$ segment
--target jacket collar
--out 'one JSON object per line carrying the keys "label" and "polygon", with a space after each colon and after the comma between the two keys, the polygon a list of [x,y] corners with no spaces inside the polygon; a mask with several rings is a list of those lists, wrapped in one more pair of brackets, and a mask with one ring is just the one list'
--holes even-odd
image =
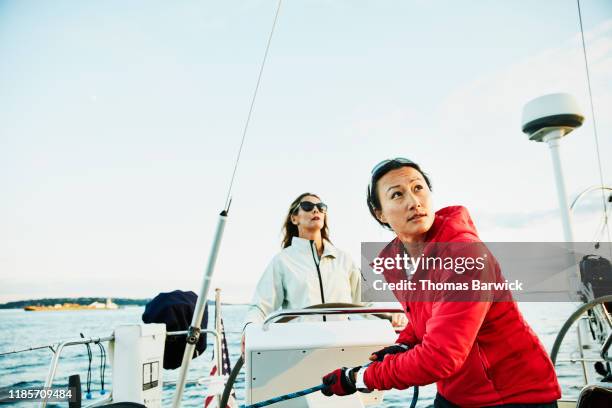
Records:
{"label": "jacket collar", "polygon": [[462,206],[449,206],[436,211],[434,223],[427,233],[426,242],[441,242],[464,241],[469,241],[478,240],[478,234],[475,226],[467,209]]}
{"label": "jacket collar", "polygon": [[[441,209],[436,212],[434,222],[431,227],[426,236],[426,243],[443,243],[456,241],[471,242],[479,240],[476,228],[467,209],[462,206],[450,206]],[[393,257],[397,254],[402,254],[404,250],[402,242],[397,236],[380,252],[379,257]]]}
{"label": "jacket collar", "polygon": [[[291,246],[295,248],[295,249],[308,251],[310,254],[311,248],[311,244],[310,240],[304,239],[296,236],[292,237]],[[324,250],[321,258],[329,256],[334,258],[338,258],[338,250],[328,241],[324,239]]]}

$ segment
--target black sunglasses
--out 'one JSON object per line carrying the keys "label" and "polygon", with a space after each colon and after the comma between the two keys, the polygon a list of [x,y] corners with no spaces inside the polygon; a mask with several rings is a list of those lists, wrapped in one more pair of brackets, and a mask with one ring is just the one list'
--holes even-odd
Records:
{"label": "black sunglasses", "polygon": [[322,202],[316,203],[316,204],[309,201],[303,201],[296,205],[296,206],[293,212],[297,212],[299,208],[300,208],[306,212],[308,212],[312,211],[316,207],[322,213],[326,213],[328,208],[327,205]]}

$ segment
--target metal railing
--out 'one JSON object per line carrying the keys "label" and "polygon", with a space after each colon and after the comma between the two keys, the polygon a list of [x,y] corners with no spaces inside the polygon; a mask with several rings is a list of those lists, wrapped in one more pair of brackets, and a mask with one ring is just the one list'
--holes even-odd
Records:
{"label": "metal railing", "polygon": [[[44,346],[50,348],[53,352],[53,356],[49,367],[49,371],[45,381],[44,388],[51,388],[54,380],[61,355],[65,348],[73,346],[91,344],[97,344],[103,342],[110,342],[115,340],[114,335],[103,337],[93,337],[84,339],[68,340],[61,342],[54,347]],[[214,344],[215,355],[217,367],[222,367],[221,336],[217,330],[206,329],[201,332],[213,335],[215,339]],[[112,398],[112,392],[102,400],[91,403],[88,407],[93,407],[98,406],[102,403],[109,402]],[[181,331],[167,332],[165,336],[183,336],[187,335],[187,331]],[[47,404],[47,398],[41,402],[40,408],[45,408]],[[216,375],[221,375],[221,370],[219,369]]]}
{"label": "metal railing", "polygon": [[[69,340],[61,342],[57,346],[53,351],[53,356],[45,383],[44,388],[51,388],[57,369],[58,364],[60,356],[64,349],[65,348],[70,346],[90,344],[97,344],[101,342],[106,342],[114,340],[114,335],[110,335],[112,336],[85,339]],[[41,402],[41,408],[46,407],[47,403],[48,397]]]}

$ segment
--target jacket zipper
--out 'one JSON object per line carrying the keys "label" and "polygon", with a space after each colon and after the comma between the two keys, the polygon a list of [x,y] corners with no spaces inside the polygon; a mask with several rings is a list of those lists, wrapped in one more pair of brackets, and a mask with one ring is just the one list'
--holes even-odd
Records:
{"label": "jacket zipper", "polygon": [[[320,291],[322,304],[325,304],[325,300],[324,295],[323,286],[320,268],[319,266],[319,262],[317,262],[317,258],[315,257],[314,248],[314,240],[310,240],[310,244],[311,252],[316,268],[318,276]],[[326,317],[324,314],[323,319],[323,321],[326,321]]]}

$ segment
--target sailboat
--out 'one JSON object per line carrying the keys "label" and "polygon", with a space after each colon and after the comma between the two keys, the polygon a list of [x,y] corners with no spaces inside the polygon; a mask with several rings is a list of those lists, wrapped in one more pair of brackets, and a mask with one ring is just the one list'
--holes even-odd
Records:
{"label": "sailboat", "polygon": [[[343,307],[322,309],[286,310],[271,315],[262,327],[248,334],[251,338],[245,363],[247,404],[252,404],[281,395],[286,395],[305,388],[312,380],[314,367],[321,371],[328,367],[360,363],[368,351],[394,341],[394,331],[387,322],[375,320],[336,322],[329,324],[310,323],[274,324],[278,319],[289,316],[336,314],[373,314],[398,310],[392,307],[353,308]],[[53,349],[54,356],[44,386],[49,387],[57,381],[55,377],[62,352],[70,347],[88,344],[109,343],[112,349],[110,364],[114,367],[113,390],[105,397],[88,405],[95,406],[132,402],[150,407],[161,406],[163,375],[160,363],[163,358],[164,339],[168,336],[186,336],[190,345],[186,348],[173,399],[173,406],[181,406],[183,389],[187,380],[193,348],[198,339],[203,310],[212,288],[212,279],[217,263],[223,264],[222,241],[225,227],[231,212],[233,185],[240,175],[237,170],[257,102],[258,94],[263,88],[264,69],[276,38],[275,30],[282,18],[279,1],[267,41],[262,63],[259,67],[255,89],[251,97],[247,117],[243,127],[239,150],[232,171],[232,176],[224,204],[220,212],[192,324],[186,331],[168,333],[162,325],[129,325],[115,328],[105,337],[68,340]],[[593,384],[593,380],[601,379],[603,374],[591,371],[595,359],[609,366],[608,350],[612,342],[610,316],[603,304],[611,301],[608,297],[591,295],[568,319],[566,325],[562,327],[554,346],[557,352],[562,349],[562,343],[575,321],[580,320],[580,344],[579,355],[563,359],[555,357],[559,363],[575,363],[581,366],[584,373],[585,387],[578,399],[561,402],[560,407],[581,406],[590,395],[605,393],[605,388]],[[546,128],[571,127],[568,123],[546,123],[535,126],[532,122],[558,115],[575,114],[580,116],[581,112],[561,110],[555,103],[545,104],[545,110],[552,106],[547,115],[536,109],[527,111],[522,129],[516,124],[511,126],[517,134],[525,130],[531,137]],[[581,200],[610,190],[601,179],[596,187],[584,191],[570,207],[567,201],[567,193],[561,187],[559,194],[562,213],[578,207]],[[381,392],[343,400],[333,399],[333,406],[356,406],[385,403]],[[324,406],[331,403],[312,394],[303,396],[271,406]],[[227,378],[219,378],[224,387],[216,396],[219,405],[223,406],[239,369]],[[221,332],[218,326],[207,332],[213,336],[216,359],[222,355]],[[271,365],[258,359],[261,353],[277,354],[280,358]],[[564,230],[571,229],[570,216],[562,216]],[[359,341],[350,334],[354,331],[369,334]],[[560,138],[546,138],[540,134],[542,141],[558,143]],[[395,140],[394,149],[407,149],[400,142]],[[216,311],[221,314],[222,306],[218,300]],[[553,159],[557,173],[558,159]],[[566,236],[565,241],[573,241]]]}

